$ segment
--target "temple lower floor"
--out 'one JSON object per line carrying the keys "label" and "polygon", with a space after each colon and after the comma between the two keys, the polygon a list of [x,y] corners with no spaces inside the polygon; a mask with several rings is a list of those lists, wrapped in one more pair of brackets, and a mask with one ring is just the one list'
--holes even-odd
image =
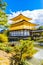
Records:
{"label": "temple lower floor", "polygon": [[26,38],[30,37],[30,30],[26,29],[28,30],[24,29],[26,30],[14,30],[16,31],[12,30],[14,31],[9,31],[8,33],[8,37],[10,41],[12,41],[22,39],[28,39]]}
{"label": "temple lower floor", "polygon": [[36,40],[36,37],[38,39],[43,37],[43,35],[41,35],[43,32],[43,30],[31,30],[25,29],[23,30],[14,30],[16,31],[12,30],[14,31],[9,31],[8,33],[8,37],[9,41],[16,41],[22,39],[28,39],[30,37],[32,37],[30,38]]}
{"label": "temple lower floor", "polygon": [[17,30],[15,31],[11,31],[9,32],[9,36],[13,37],[12,36],[14,37],[15,36],[30,36],[30,30]]}

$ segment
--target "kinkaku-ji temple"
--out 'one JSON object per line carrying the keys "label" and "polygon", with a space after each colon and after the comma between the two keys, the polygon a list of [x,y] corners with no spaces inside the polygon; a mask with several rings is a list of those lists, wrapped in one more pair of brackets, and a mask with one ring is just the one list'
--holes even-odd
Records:
{"label": "kinkaku-ji temple", "polygon": [[[31,36],[32,38],[32,32],[33,34],[36,29],[37,24],[32,23],[29,21],[33,19],[29,18],[28,18],[21,14],[19,14],[19,15],[11,19],[12,21],[12,23],[9,29],[8,33],[8,37],[10,41],[12,41],[22,39],[26,39]],[[37,30],[37,32],[38,32],[38,31]]]}

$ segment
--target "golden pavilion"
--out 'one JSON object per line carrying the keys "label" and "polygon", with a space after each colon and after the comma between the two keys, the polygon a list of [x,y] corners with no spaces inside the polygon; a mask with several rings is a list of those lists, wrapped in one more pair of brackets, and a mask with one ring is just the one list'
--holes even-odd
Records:
{"label": "golden pavilion", "polygon": [[21,14],[19,14],[19,15],[11,19],[12,21],[12,23],[9,29],[9,40],[13,40],[12,41],[19,39],[23,39],[21,38],[25,39],[30,36],[30,31],[35,29],[35,28],[37,25],[30,22],[32,19],[25,16]]}

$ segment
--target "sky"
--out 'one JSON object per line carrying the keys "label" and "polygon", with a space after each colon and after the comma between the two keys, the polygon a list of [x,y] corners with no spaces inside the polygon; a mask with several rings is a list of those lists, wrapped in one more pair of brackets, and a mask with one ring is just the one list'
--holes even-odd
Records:
{"label": "sky", "polygon": [[6,1],[8,5],[6,9],[6,13],[9,14],[9,18],[8,16],[9,21],[7,22],[12,23],[12,21],[10,19],[19,15],[20,13],[29,18],[31,18],[33,19],[29,22],[35,23],[41,25],[43,25],[43,0],[4,0]]}
{"label": "sky", "polygon": [[43,0],[4,0],[6,1],[8,5],[6,11],[8,13],[10,13],[10,10],[17,12],[17,11],[21,11],[22,10],[23,11],[28,10],[32,11],[31,10],[43,9]]}

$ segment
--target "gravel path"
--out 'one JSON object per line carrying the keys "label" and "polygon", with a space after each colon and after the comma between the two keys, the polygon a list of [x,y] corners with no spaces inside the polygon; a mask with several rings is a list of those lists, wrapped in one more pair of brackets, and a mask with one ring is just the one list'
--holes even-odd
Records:
{"label": "gravel path", "polygon": [[32,59],[28,60],[32,65],[41,65],[40,60],[37,59],[33,57]]}
{"label": "gravel path", "polygon": [[43,49],[37,48],[35,48],[39,51],[33,56],[33,58],[28,61],[34,65],[41,65],[41,61],[43,60]]}
{"label": "gravel path", "polygon": [[36,48],[38,51],[33,57],[40,60],[43,60],[43,49],[37,48]]}

